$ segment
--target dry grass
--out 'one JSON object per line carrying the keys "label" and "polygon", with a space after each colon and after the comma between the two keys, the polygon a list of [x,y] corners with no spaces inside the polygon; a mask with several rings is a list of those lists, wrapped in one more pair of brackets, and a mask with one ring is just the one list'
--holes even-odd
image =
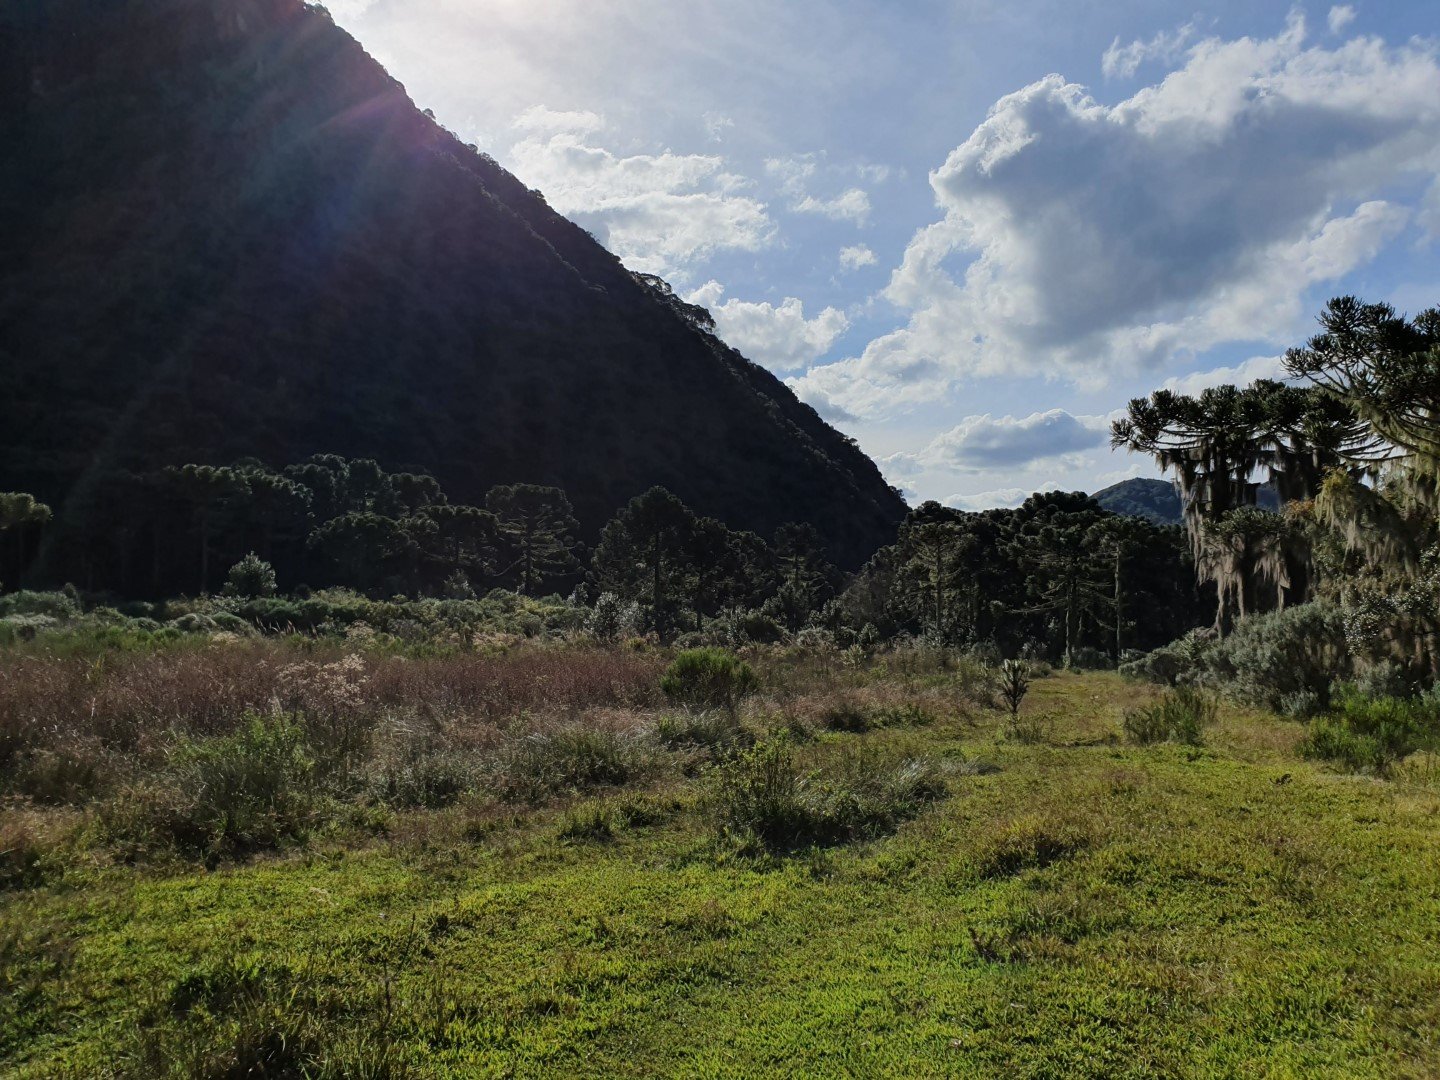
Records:
{"label": "dry grass", "polygon": [[9,792],[48,802],[79,802],[128,780],[161,757],[177,737],[203,738],[231,733],[247,714],[280,710],[295,715],[326,743],[354,749],[394,730],[442,732],[446,739],[467,746],[490,745],[500,732],[562,721],[574,722],[597,709],[628,710],[656,705],[661,655],[620,650],[523,648],[502,654],[417,658],[265,641],[215,644],[207,648],[94,656],[12,655],[0,667],[0,773]]}

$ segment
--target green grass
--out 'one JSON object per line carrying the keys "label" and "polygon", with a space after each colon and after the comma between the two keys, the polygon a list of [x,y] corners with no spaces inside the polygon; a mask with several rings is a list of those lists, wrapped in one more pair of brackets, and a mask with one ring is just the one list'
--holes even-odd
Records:
{"label": "green grass", "polygon": [[188,861],[125,867],[75,853],[40,886],[0,892],[0,1073],[7,1076],[216,1075],[260,1061],[274,1074],[452,1076],[1425,1076],[1440,1073],[1440,792],[1430,786],[1349,777],[1299,756],[1302,725],[1224,707],[1203,748],[1122,743],[1124,711],[1152,702],[1153,692],[1105,673],[1036,680],[1024,710],[1052,718],[1042,742],[1007,739],[999,713],[951,713],[926,724],[827,734],[794,750],[804,767],[823,770],[861,749],[877,764],[927,757],[950,765],[948,795],[878,839],[787,854],[745,854],[716,840],[703,778],[665,780],[659,789],[527,810],[466,804],[396,816],[386,837],[312,842],[309,849],[204,871]]}

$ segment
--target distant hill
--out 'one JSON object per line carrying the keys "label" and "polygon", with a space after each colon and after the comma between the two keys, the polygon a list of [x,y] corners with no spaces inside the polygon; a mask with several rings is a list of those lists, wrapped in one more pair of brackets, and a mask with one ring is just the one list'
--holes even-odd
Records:
{"label": "distant hill", "polygon": [[1160,525],[1180,524],[1182,520],[1181,501],[1172,481],[1132,478],[1120,482],[1095,493],[1092,497],[1105,509],[1120,515],[1144,518]]}
{"label": "distant hill", "polygon": [[[660,483],[699,512],[767,535],[790,520],[814,523],[841,565],[856,566],[889,539],[906,506],[870,460],[773,376],[705,332],[706,315],[627,271],[611,253],[491,160],[440,127],[322,8],[291,0],[18,0],[0,7],[0,490],[30,490],[60,511],[48,548],[62,570],[100,578],[132,555],[158,561],[142,521],[119,521],[104,499],[108,478],[184,461],[224,463],[248,454],[276,467],[322,452],[377,458],[385,468],[432,472],[455,501],[475,502],[495,483],[547,483],[566,488],[589,537],[630,497]],[[75,543],[85,537],[139,534],[133,552]]]}
{"label": "distant hill", "polygon": [[[1159,525],[1181,524],[1183,519],[1181,500],[1173,482],[1164,480],[1132,478],[1106,488],[1094,494],[1093,498],[1104,508],[1116,514],[1145,518]],[[1265,483],[1258,490],[1258,504],[1261,508],[1274,511],[1280,508],[1280,500],[1273,486]]]}

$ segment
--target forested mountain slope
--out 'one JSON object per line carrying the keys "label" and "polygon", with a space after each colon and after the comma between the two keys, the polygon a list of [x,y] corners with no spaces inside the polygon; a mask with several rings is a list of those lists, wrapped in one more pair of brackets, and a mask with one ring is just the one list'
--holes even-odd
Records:
{"label": "forested mountain slope", "polygon": [[[106,495],[114,479],[185,461],[228,462],[249,454],[277,466],[320,452],[377,458],[386,468],[433,472],[454,500],[477,503],[491,484],[520,481],[564,487],[590,536],[627,498],[660,483],[698,511],[767,534],[790,519],[816,524],[839,562],[854,567],[891,537],[905,507],[870,460],[771,375],[713,338],[673,299],[634,277],[611,254],[496,164],[437,125],[324,11],[295,0],[19,0],[0,8],[0,382],[0,489],[29,490],[58,509],[48,555],[63,568],[128,511]],[[83,558],[103,564],[121,555],[90,551]]]}

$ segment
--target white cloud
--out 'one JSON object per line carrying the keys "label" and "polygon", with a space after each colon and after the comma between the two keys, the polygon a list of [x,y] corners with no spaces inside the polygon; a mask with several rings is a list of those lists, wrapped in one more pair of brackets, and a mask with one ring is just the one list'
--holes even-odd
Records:
{"label": "white cloud", "polygon": [[1162,388],[1184,395],[1196,395],[1206,389],[1226,385],[1234,385],[1242,388],[1260,379],[1284,380],[1287,376],[1283,364],[1283,356],[1254,357],[1234,367],[1222,367],[1171,378],[1163,381]]}
{"label": "white cloud", "polygon": [[515,118],[512,125],[517,131],[544,135],[561,133],[584,134],[593,133],[603,129],[605,125],[602,116],[590,111],[563,111],[553,110],[543,105],[536,105],[524,111]]}
{"label": "white cloud", "polygon": [[1191,22],[1171,32],[1162,31],[1148,41],[1135,40],[1122,47],[1119,37],[1115,38],[1102,57],[1102,72],[1106,80],[1117,77],[1126,78],[1133,76],[1142,64],[1152,61],[1170,62],[1179,58],[1187,44],[1194,38],[1196,31],[1195,23]]}
{"label": "white cloud", "polygon": [[791,384],[810,403],[873,418],[936,398],[967,377],[1039,372],[1098,388],[1116,374],[1140,374],[1227,342],[1290,342],[1305,331],[1314,289],[1368,263],[1412,221],[1415,209],[1398,201],[1402,183],[1440,173],[1440,71],[1433,45],[1417,41],[1393,50],[1375,38],[1354,39],[1332,49],[1306,47],[1303,21],[1296,15],[1273,40],[1199,41],[1182,68],[1113,107],[1098,103],[1081,87],[1053,75],[1000,100],[983,123],[930,177],[945,217],[917,232],[883,295],[910,315],[906,325],[871,342],[861,355],[813,370]]}
{"label": "white cloud", "polygon": [[877,263],[877,256],[867,245],[859,244],[842,248],[839,255],[839,264],[843,271],[854,271]]}
{"label": "white cloud", "polygon": [[[819,165],[816,154],[807,154],[783,158],[768,159],[765,163],[765,171],[777,181],[780,192],[789,199],[789,208],[792,212],[817,214],[835,220],[848,220],[860,225],[866,223],[871,209],[869,195],[863,189],[852,187],[830,198],[817,197],[809,191],[809,185],[818,173]],[[858,168],[864,176],[866,170],[886,168],[862,166]]]}
{"label": "white cloud", "polygon": [[1037,490],[1052,490],[1048,487],[1026,488],[1010,487],[965,495],[957,494],[949,496],[943,500],[944,505],[963,511],[975,512],[998,508],[1011,509],[1019,507]]}
{"label": "white cloud", "polygon": [[1075,456],[1107,445],[1109,436],[1104,418],[1077,417],[1059,408],[1021,418],[1006,415],[997,419],[988,414],[969,416],[952,429],[937,436],[917,454],[903,453],[886,458],[886,464],[900,475],[912,475],[918,471],[934,469],[954,473],[977,473],[1074,464]]}
{"label": "white cloud", "polygon": [[708,136],[711,141],[718,142],[722,141],[725,132],[735,127],[735,121],[728,116],[715,112],[706,112],[703,117],[704,125]]}
{"label": "white cloud", "polygon": [[1328,28],[1332,34],[1339,35],[1356,19],[1356,11],[1352,5],[1338,5],[1331,8],[1328,15]]}
{"label": "white cloud", "polygon": [[823,199],[808,195],[791,205],[792,210],[802,213],[813,213],[835,220],[848,220],[858,224],[864,224],[869,217],[871,206],[868,194],[859,188],[851,188],[833,198]]}
{"label": "white cloud", "polygon": [[710,155],[663,153],[620,156],[594,143],[604,120],[593,113],[564,113],[535,106],[514,121],[523,136],[510,150],[507,162],[523,181],[542,190],[553,207],[591,230],[632,269],[664,275],[683,275],[687,266],[720,250],[757,251],[771,244],[776,229],[763,203],[742,192],[749,184],[741,177],[726,171],[723,158]]}
{"label": "white cloud", "polygon": [[750,358],[775,371],[791,371],[805,367],[827,352],[850,325],[844,313],[828,306],[812,319],[806,319],[802,300],[790,296],[777,305],[732,299],[721,302],[724,287],[712,279],[687,297],[687,301],[707,307],[715,318],[717,332],[722,339]]}

